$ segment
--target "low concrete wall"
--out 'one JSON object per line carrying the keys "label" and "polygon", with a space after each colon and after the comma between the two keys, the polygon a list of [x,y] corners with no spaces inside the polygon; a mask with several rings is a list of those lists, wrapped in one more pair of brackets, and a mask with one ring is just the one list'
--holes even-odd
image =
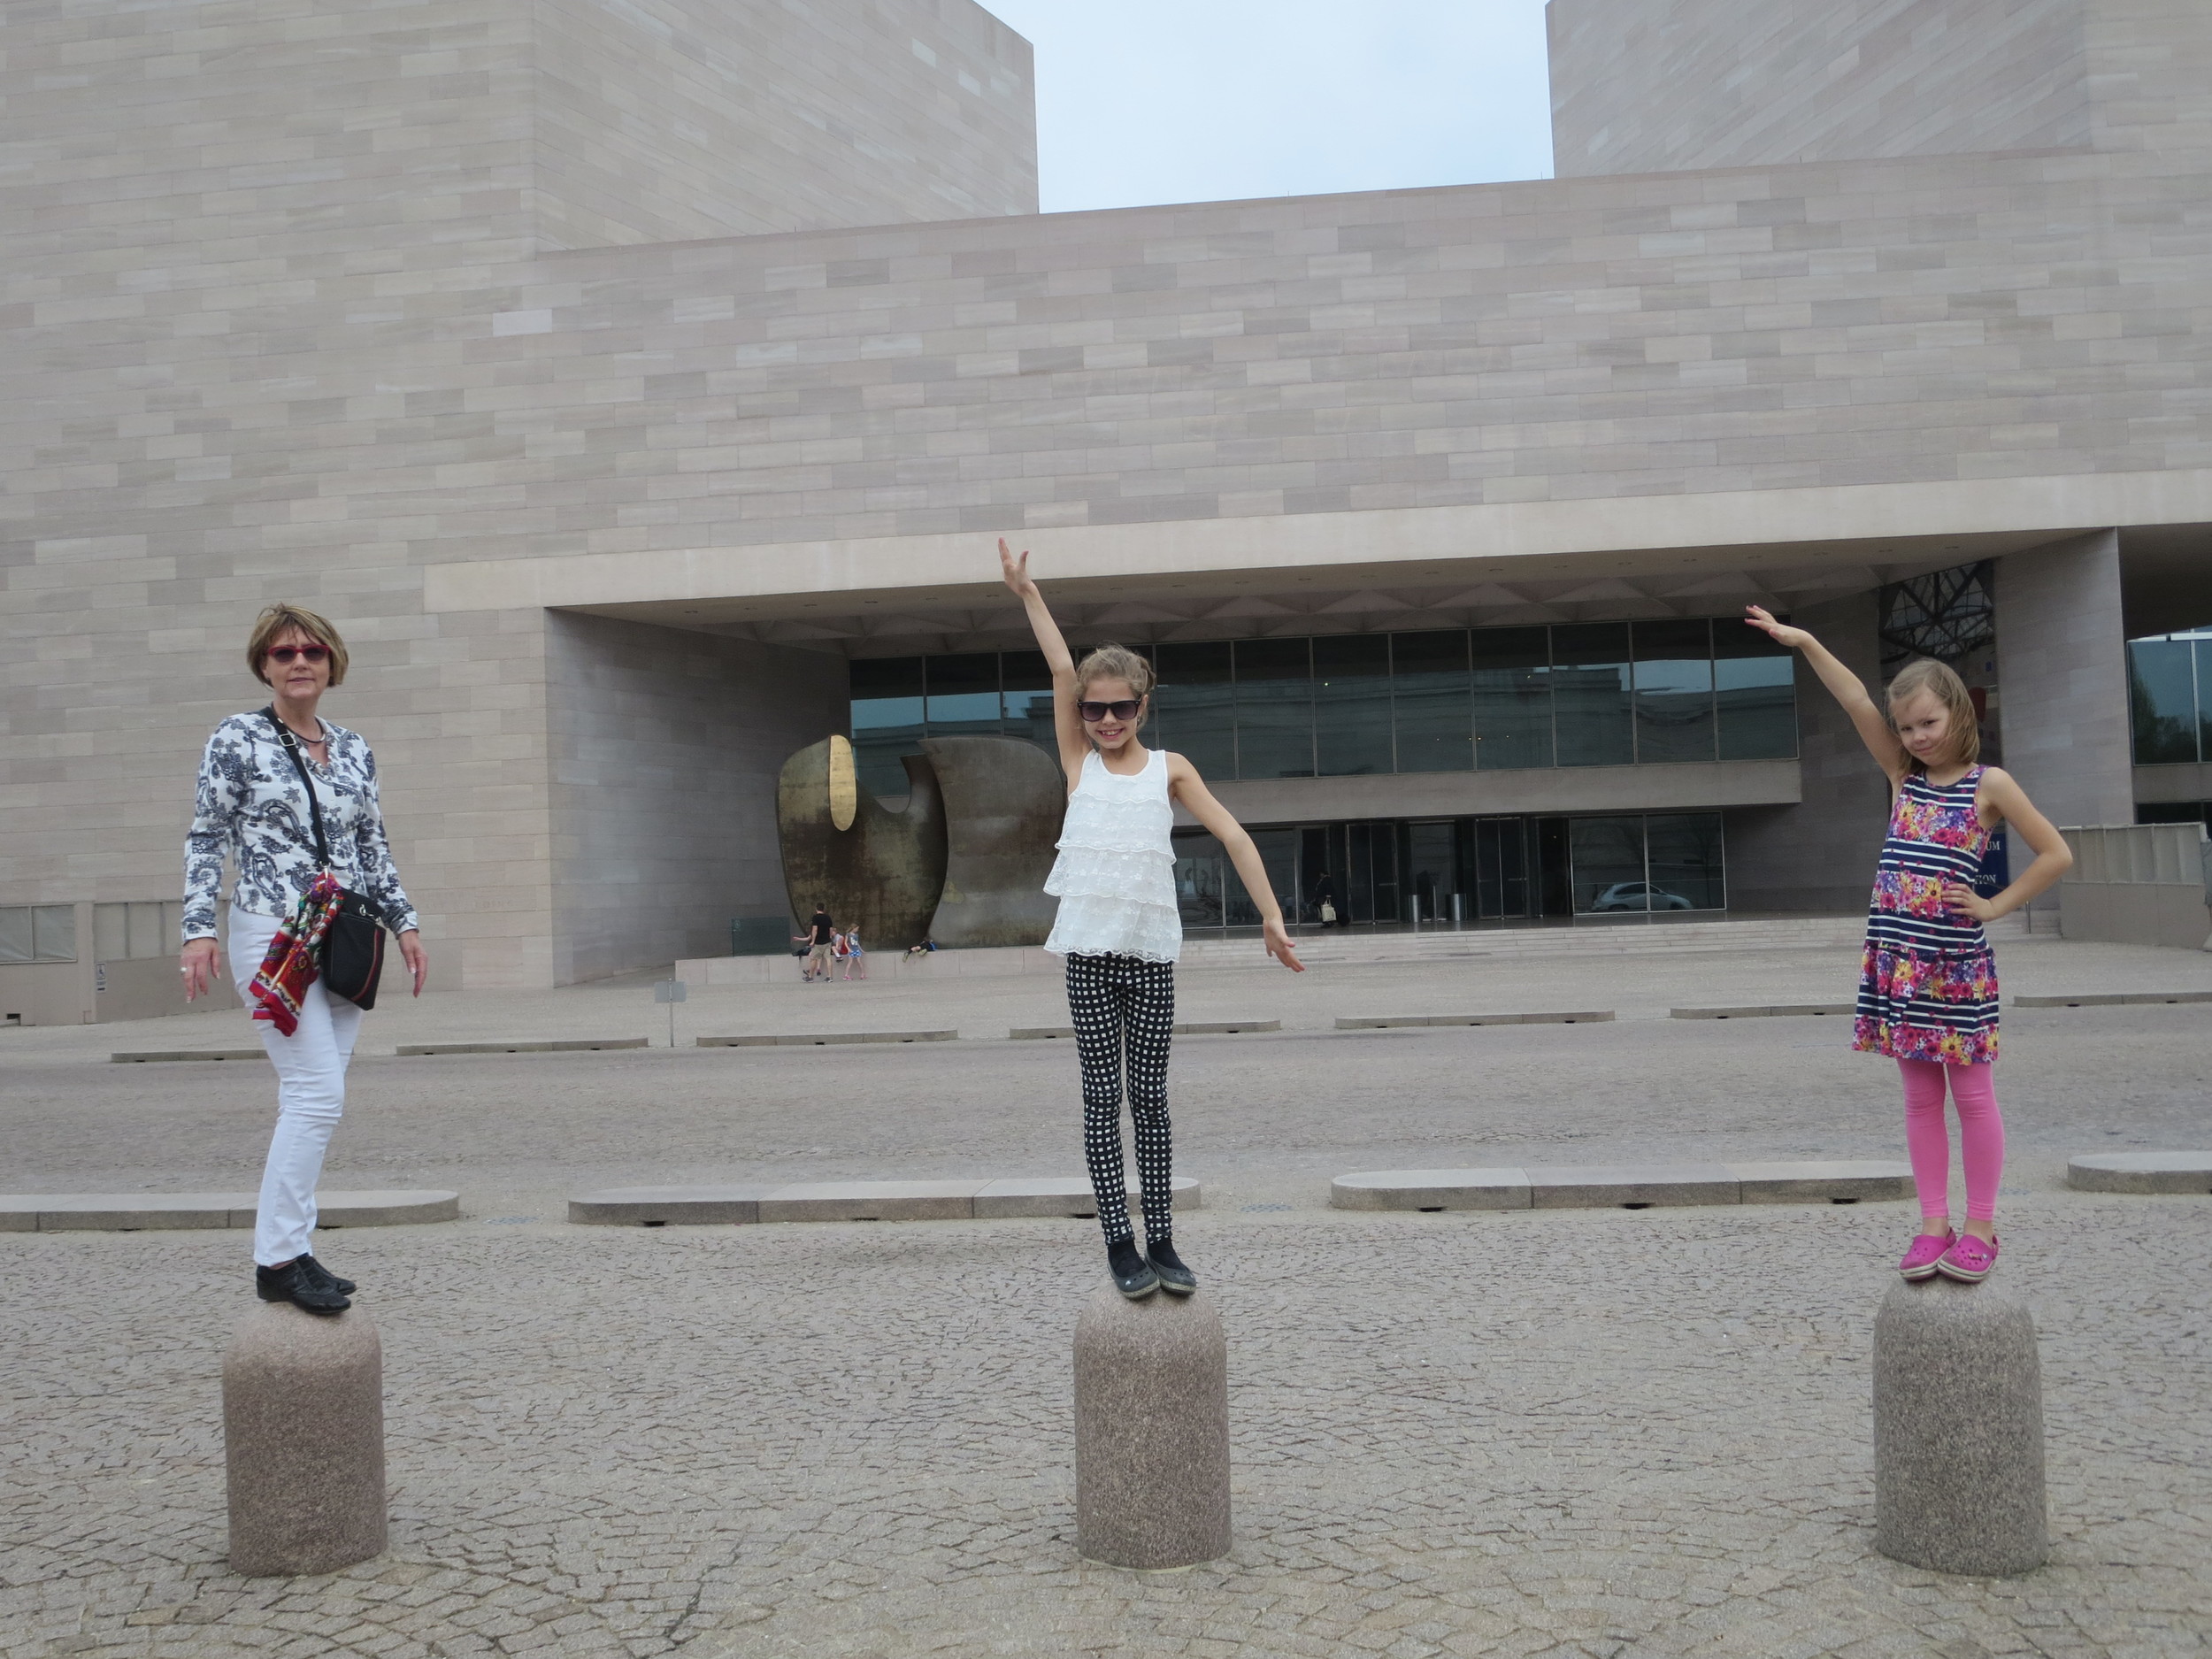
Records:
{"label": "low concrete wall", "polygon": [[2200,824],[2071,826],[2062,831],[2076,857],[2075,866],[2060,883],[2061,932],[2067,938],[2212,950],[2212,841]]}

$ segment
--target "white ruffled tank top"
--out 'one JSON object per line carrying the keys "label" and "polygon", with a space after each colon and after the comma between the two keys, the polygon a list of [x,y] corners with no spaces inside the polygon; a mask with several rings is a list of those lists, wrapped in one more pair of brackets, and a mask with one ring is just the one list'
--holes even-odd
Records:
{"label": "white ruffled tank top", "polygon": [[1173,878],[1172,824],[1166,751],[1153,749],[1142,771],[1127,776],[1110,772],[1095,749],[1086,757],[1076,788],[1069,797],[1056,861],[1043,890],[1061,899],[1055,924],[1043,949],[1061,956],[1118,954],[1171,964],[1179,957],[1182,927]]}

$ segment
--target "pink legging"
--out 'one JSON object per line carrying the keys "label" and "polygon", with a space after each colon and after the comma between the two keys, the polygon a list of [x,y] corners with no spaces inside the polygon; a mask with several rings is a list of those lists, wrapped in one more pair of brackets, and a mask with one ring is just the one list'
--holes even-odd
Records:
{"label": "pink legging", "polygon": [[1939,1062],[1899,1059],[1906,1104],[1906,1131],[1909,1159],[1924,1218],[1944,1218],[1948,1213],[1949,1144],[1945,1112],[1946,1074],[1959,1118],[1970,1220],[1993,1221],[2001,1177],[2005,1144],[2003,1125],[1993,1087],[1993,1067],[1986,1064],[1947,1065]]}

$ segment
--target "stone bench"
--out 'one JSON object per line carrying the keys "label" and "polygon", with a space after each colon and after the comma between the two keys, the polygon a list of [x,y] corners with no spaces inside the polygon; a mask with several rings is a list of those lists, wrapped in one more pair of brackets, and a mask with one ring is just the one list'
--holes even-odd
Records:
{"label": "stone bench", "polygon": [[[196,1230],[253,1227],[256,1217],[257,1195],[249,1193],[184,1194],[159,1194],[0,1195],[0,1232]],[[383,1190],[318,1193],[319,1225],[325,1229],[411,1225],[458,1220],[458,1194],[435,1190]]]}
{"label": "stone bench", "polygon": [[2034,995],[2016,995],[2011,999],[2014,1006],[2023,1008],[2039,1008],[2173,1004],[2212,1002],[2212,991],[2146,992]]}
{"label": "stone bench", "polygon": [[1281,1026],[1280,1019],[1248,1019],[1241,1020],[1177,1022],[1173,1027],[1174,1035],[1221,1034],[1236,1034],[1280,1032]]}
{"label": "stone bench", "polygon": [[111,1053],[111,1063],[131,1064],[187,1062],[214,1062],[266,1059],[266,1051],[259,1048],[234,1049],[121,1051]]}
{"label": "stone bench", "polygon": [[1748,1005],[1728,1007],[1689,1007],[1671,1009],[1670,1017],[1675,1019],[1715,1019],[1804,1017],[1849,1016],[1855,1012],[1855,1004],[1848,1002],[1830,1003],[1785,1003]]}
{"label": "stone bench", "polygon": [[1828,1161],[1593,1166],[1529,1166],[1369,1171],[1340,1176],[1332,1182],[1330,1204],[1338,1209],[1425,1211],[1808,1202],[1847,1203],[1909,1198],[1914,1192],[1909,1164],[1877,1161]]}
{"label": "stone bench", "polygon": [[595,1051],[643,1048],[649,1046],[649,1039],[643,1037],[596,1040],[537,1040],[506,1042],[465,1042],[400,1045],[396,1051],[401,1056]]}
{"label": "stone bench", "polygon": [[[1087,1177],[885,1181],[839,1181],[615,1188],[587,1193],[569,1200],[568,1219],[572,1224],[604,1225],[745,1225],[777,1222],[857,1220],[905,1221],[1094,1217],[1097,1205]],[[1175,1178],[1172,1189],[1179,1207],[1202,1208],[1202,1187],[1192,1178]],[[1139,1183],[1133,1171],[1127,1179],[1131,1209],[1141,1210]]]}
{"label": "stone bench", "polygon": [[745,1035],[695,1038],[695,1046],[703,1048],[731,1047],[813,1046],[880,1043],[902,1043],[954,1041],[959,1035],[956,1029],[896,1032],[872,1032]]}
{"label": "stone bench", "polygon": [[1358,1017],[1338,1017],[1333,1023],[1336,1030],[1380,1029],[1609,1022],[1616,1019],[1614,1010],[1533,1011],[1530,1012]]}
{"label": "stone bench", "polygon": [[2070,1159],[2067,1173],[2068,1186],[2078,1190],[2139,1194],[2212,1193],[2212,1151],[2151,1152],[2087,1155]]}

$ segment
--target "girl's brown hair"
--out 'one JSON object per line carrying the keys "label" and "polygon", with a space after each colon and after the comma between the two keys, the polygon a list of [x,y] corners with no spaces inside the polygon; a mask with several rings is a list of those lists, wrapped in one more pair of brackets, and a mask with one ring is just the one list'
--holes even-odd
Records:
{"label": "girl's brown hair", "polygon": [[1125,680],[1139,698],[1146,697],[1156,684],[1154,667],[1141,654],[1118,643],[1107,643],[1094,649],[1081,659],[1075,674],[1079,699],[1086,693],[1092,683],[1102,679],[1119,679]]}
{"label": "girl's brown hair", "polygon": [[[1900,703],[1923,691],[1930,692],[1943,707],[1948,717],[1948,733],[1954,761],[1970,765],[1978,762],[1980,747],[1978,716],[1969,692],[1960,676],[1947,664],[1932,659],[1917,658],[1910,662],[1891,680],[1886,695],[1886,708],[1894,731],[1893,710]],[[1909,763],[1915,771],[1925,771],[1924,764],[1914,757]]]}
{"label": "girl's brown hair", "polygon": [[328,620],[304,608],[280,603],[268,606],[261,613],[250,634],[245,652],[250,671],[265,685],[269,683],[265,672],[267,655],[272,645],[288,630],[296,630],[327,648],[330,654],[330,687],[342,684],[349,661],[347,649],[337,630]]}

